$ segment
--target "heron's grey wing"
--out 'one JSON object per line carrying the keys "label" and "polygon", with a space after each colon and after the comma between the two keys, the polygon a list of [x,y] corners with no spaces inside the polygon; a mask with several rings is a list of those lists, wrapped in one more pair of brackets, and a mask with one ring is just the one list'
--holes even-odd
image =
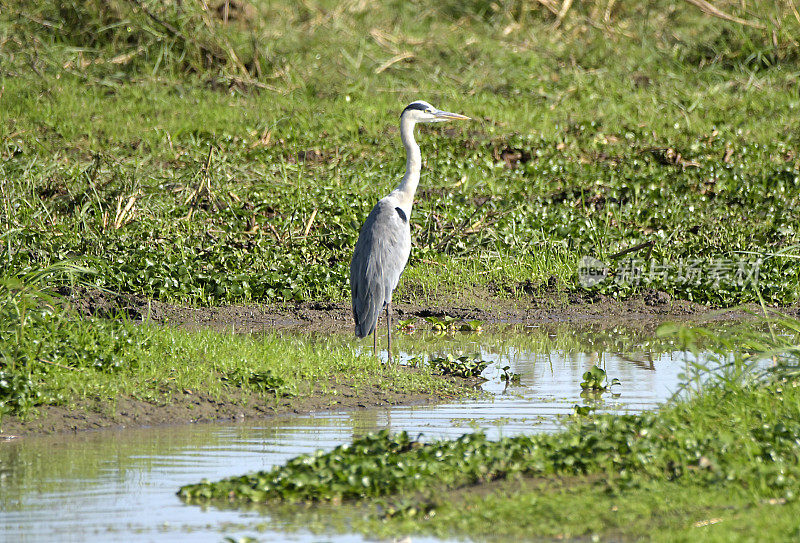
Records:
{"label": "heron's grey wing", "polygon": [[356,326],[356,335],[363,338],[373,332],[376,326],[379,314],[385,303],[390,302],[392,293],[407,262],[410,252],[410,229],[407,215],[389,199],[382,199],[376,204],[363,225],[356,245],[350,269],[350,276],[353,314]]}

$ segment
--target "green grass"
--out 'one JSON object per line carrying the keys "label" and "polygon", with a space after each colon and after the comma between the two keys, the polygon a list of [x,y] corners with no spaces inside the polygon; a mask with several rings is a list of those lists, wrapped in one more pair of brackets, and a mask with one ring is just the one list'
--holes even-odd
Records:
{"label": "green grass", "polygon": [[[429,372],[423,371],[413,374],[386,367],[369,354],[357,354],[352,343],[343,338],[286,337],[279,334],[239,335],[209,331],[188,332],[170,328],[95,320],[62,323],[53,339],[27,344],[28,349],[36,349],[36,356],[8,371],[9,376],[24,376],[27,388],[23,390],[23,383],[10,382],[8,389],[0,387],[0,414],[35,415],[37,406],[58,405],[69,407],[94,404],[111,410],[118,399],[131,398],[158,404],[169,403],[173,396],[181,396],[187,391],[227,403],[257,403],[269,406],[284,398],[301,399],[312,396],[335,396],[338,382],[351,386],[357,395],[360,389],[379,387],[385,390],[409,393],[454,394],[454,386],[436,378]],[[53,333],[52,330],[34,327],[28,331],[36,334]]]}
{"label": "green grass", "polygon": [[93,405],[112,412],[117,401],[126,397],[161,405],[188,391],[229,404],[254,402],[271,405],[285,398],[301,400],[310,396],[336,397],[338,382],[350,387],[356,395],[366,387],[405,393],[455,394],[457,386],[433,376],[426,367],[412,374],[395,367],[386,367],[368,352],[359,353],[356,345],[344,336],[320,337],[274,333],[238,334],[207,330],[189,331],[147,323],[133,323],[122,315],[110,319],[84,318],[69,308],[68,301],[52,290],[52,284],[61,278],[72,283],[88,277],[85,269],[62,263],[22,277],[0,277],[0,424],[4,415],[33,416],[39,406],[63,406],[88,410]]}
{"label": "green grass", "polygon": [[380,362],[370,355],[358,355],[342,338],[326,340],[266,334],[256,336],[246,335],[242,336],[208,331],[186,332],[145,326],[133,332],[137,340],[145,342],[147,350],[131,361],[128,371],[99,373],[92,373],[90,382],[85,374],[79,381],[72,372],[49,372],[46,388],[53,391],[69,390],[81,397],[112,398],[119,395],[139,396],[143,399],[168,398],[170,393],[186,389],[207,393],[222,399],[230,388],[247,390],[265,399],[330,392],[336,381],[355,375],[354,387],[382,384],[387,390],[428,391],[447,391],[446,385],[436,383],[432,377],[424,375],[411,377],[398,371],[385,370]]}
{"label": "green grass", "polygon": [[[225,21],[198,2],[145,2],[160,24],[130,1],[40,0],[32,5],[12,1],[0,19],[0,34],[5,52],[0,130],[0,174],[6,181],[0,206],[7,250],[0,266],[15,274],[74,256],[96,270],[95,285],[179,303],[211,303],[348,298],[347,267],[359,226],[375,201],[396,185],[405,164],[396,129],[397,113],[416,97],[476,118],[473,123],[419,130],[426,166],[414,213],[414,249],[397,300],[454,299],[465,285],[489,287],[503,296],[521,296],[520,283],[543,287],[553,277],[561,290],[580,290],[576,264],[589,254],[623,267],[609,256],[645,241],[655,242],[649,262],[674,270],[666,278],[654,274],[640,285],[606,283],[600,290],[621,298],[651,286],[682,298],[723,305],[752,301],[792,304],[798,302],[798,204],[800,199],[798,49],[793,40],[798,23],[789,7],[767,2],[720,2],[718,7],[769,26],[763,31],[711,18],[686,2],[617,2],[607,15],[605,2],[579,3],[554,30],[555,17],[541,5],[516,2],[388,2],[367,8],[357,3],[252,3],[252,10]],[[720,284],[708,270],[741,259],[760,262],[758,281],[738,282],[730,269]],[[683,264],[704,271],[699,280],[684,280],[677,270]],[[414,56],[382,69],[388,61],[405,52]]]}
{"label": "green grass", "polygon": [[[426,164],[412,219],[415,248],[395,300],[418,303],[459,300],[467,288],[520,299],[532,288],[579,292],[578,263],[587,254],[611,263],[620,278],[626,263],[614,254],[648,241],[653,249],[628,255],[672,272],[648,275],[640,284],[614,280],[595,288],[604,294],[625,298],[648,286],[684,299],[725,306],[752,301],[796,305],[800,297],[800,120],[798,21],[790,3],[720,0],[713,4],[764,29],[727,22],[702,13],[688,2],[579,2],[560,20],[541,3],[511,1],[429,2],[251,2],[252,9],[225,19],[199,1],[11,0],[0,13],[3,70],[0,74],[0,222],[3,228],[0,262],[0,414],[30,413],[37,407],[130,396],[160,403],[184,388],[220,396],[234,389],[260,399],[310,392],[337,374],[357,375],[367,385],[438,391],[439,381],[391,373],[341,341],[177,331],[115,320],[81,320],[62,312],[52,287],[76,282],[65,261],[93,271],[81,280],[89,286],[173,302],[204,305],[310,299],[347,300],[347,266],[359,227],[375,200],[395,187],[405,165],[395,124],[403,105],[418,97],[477,119],[469,124],[418,130]],[[492,524],[475,520],[466,506],[427,495],[437,514],[422,525],[402,513],[385,522],[386,531],[480,532],[501,526],[545,537],[597,533],[635,537],[760,539],[783,532],[796,517],[798,400],[794,387],[746,386],[732,379],[654,417],[585,420],[560,437],[541,438],[542,449],[574,464],[544,463],[546,474],[605,476],[562,488],[492,497],[480,505]],[[649,462],[622,454],[605,461],[592,455],[597,446],[645,447]],[[758,264],[758,280],[739,281],[733,268],[716,282],[716,265],[741,262],[749,270]],[[630,434],[639,425],[665,431],[664,440]],[[690,524],[706,516],[724,521],[698,529]],[[688,281],[676,272],[682,265],[701,272]],[[564,455],[573,438],[586,449]],[[454,482],[470,473],[454,467]],[[527,339],[538,346],[561,340]],[[705,457],[714,469],[697,469]]]}
{"label": "green grass", "polygon": [[[796,521],[798,506],[796,502],[754,500],[728,488],[710,488],[704,485],[648,484],[623,492],[610,492],[601,485],[581,480],[563,481],[556,480],[551,482],[523,482],[509,485],[487,496],[471,497],[467,494],[453,503],[443,503],[432,518],[423,522],[425,531],[443,537],[452,536],[454,531],[480,540],[507,541],[541,538],[576,538],[598,536],[602,539],[645,539],[653,541],[780,541],[797,536]],[[419,531],[421,522],[408,519],[402,521],[362,523],[361,529],[380,534]]]}

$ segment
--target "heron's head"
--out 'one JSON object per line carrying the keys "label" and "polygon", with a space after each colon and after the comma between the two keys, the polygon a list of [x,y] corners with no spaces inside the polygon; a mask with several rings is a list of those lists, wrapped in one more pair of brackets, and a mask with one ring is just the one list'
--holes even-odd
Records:
{"label": "heron's head", "polygon": [[417,123],[427,123],[440,122],[452,120],[469,120],[470,118],[460,114],[439,110],[432,106],[430,103],[421,100],[410,103],[404,110],[401,115],[401,119],[408,118]]}

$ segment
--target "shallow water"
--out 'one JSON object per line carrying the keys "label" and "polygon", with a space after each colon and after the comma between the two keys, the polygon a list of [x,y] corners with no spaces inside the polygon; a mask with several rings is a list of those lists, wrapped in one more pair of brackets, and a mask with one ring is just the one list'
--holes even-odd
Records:
{"label": "shallow water", "polygon": [[[612,337],[563,345],[555,341],[518,342],[513,347],[500,335],[460,335],[432,345],[424,339],[402,338],[403,360],[416,353],[481,352],[484,360],[494,362],[483,374],[490,379],[481,388],[487,393],[479,398],[430,406],[398,407],[277,418],[252,424],[220,425],[210,424],[130,430],[88,432],[73,436],[30,438],[0,444],[0,541],[221,541],[225,538],[248,536],[264,541],[365,541],[361,536],[314,534],[305,518],[303,528],[265,514],[184,505],[175,494],[181,485],[266,469],[299,454],[332,448],[367,432],[389,427],[429,439],[455,437],[481,427],[491,436],[558,430],[575,405],[590,402],[580,396],[581,374],[596,363],[605,368],[609,377],[623,382],[596,404],[600,411],[634,412],[653,408],[668,399],[677,388],[687,360],[685,353],[628,342],[623,352]],[[520,376],[519,382],[509,386],[499,380],[499,368],[507,365]],[[434,541],[423,537],[413,541]]]}

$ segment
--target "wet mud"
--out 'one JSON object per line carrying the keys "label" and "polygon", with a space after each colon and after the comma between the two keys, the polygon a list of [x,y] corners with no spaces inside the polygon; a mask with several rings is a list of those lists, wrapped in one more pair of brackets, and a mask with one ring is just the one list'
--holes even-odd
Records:
{"label": "wet mud", "polygon": [[[597,294],[585,294],[550,291],[514,299],[499,297],[492,292],[475,289],[458,296],[446,296],[423,306],[410,303],[392,303],[395,319],[421,319],[432,316],[441,318],[447,316],[463,320],[480,320],[485,327],[510,324],[515,325],[586,324],[600,327],[654,325],[669,321],[706,322],[744,319],[761,313],[761,309],[755,305],[724,309],[672,298],[668,293],[647,289],[639,295],[622,300]],[[97,316],[108,316],[123,313],[133,320],[185,327],[189,329],[208,328],[223,331],[244,332],[286,331],[330,333],[351,331],[353,326],[349,302],[306,302],[265,305],[229,305],[213,307],[189,307],[133,297],[123,297],[97,291],[73,298],[74,305],[81,313]],[[800,314],[800,308],[783,308],[788,314]]]}

